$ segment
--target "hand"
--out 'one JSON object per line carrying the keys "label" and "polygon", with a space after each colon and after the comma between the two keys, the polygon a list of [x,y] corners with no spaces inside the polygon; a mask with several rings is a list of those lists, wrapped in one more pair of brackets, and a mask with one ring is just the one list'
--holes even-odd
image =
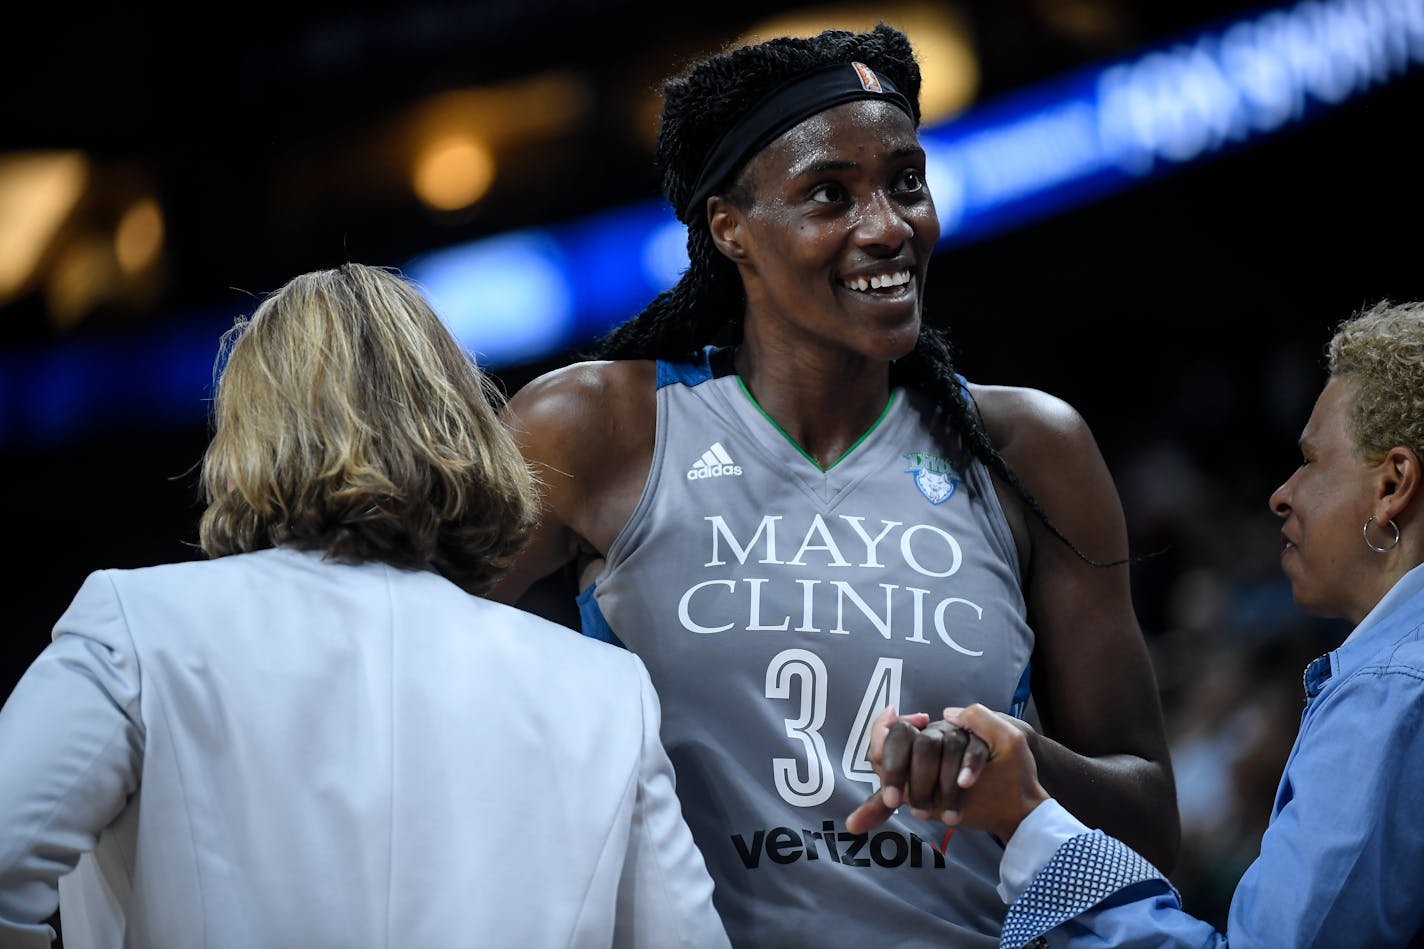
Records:
{"label": "hand", "polygon": [[987,753],[984,757],[965,758],[965,766],[957,777],[957,783],[964,792],[959,808],[941,816],[947,824],[989,831],[1007,843],[1026,815],[1050,797],[1038,781],[1036,764],[1029,746],[1029,727],[1008,715],[995,712],[979,703],[963,709],[947,708],[944,713],[945,722],[970,731],[984,743]]}
{"label": "hand", "polygon": [[957,780],[960,773],[978,767],[987,753],[987,746],[969,732],[943,721],[930,723],[928,715],[920,713],[899,717],[892,707],[883,711],[872,724],[868,759],[880,779],[881,787],[847,818],[847,827],[853,833],[867,832],[887,820],[903,802],[908,802],[915,817],[923,819],[958,810],[961,789]]}

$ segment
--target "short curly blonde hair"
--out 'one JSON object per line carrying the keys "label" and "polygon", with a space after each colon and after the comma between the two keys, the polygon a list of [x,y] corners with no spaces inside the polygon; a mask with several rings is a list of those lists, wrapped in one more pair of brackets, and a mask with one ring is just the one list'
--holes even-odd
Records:
{"label": "short curly blonde hair", "polygon": [[1408,447],[1424,459],[1424,302],[1394,304],[1386,300],[1365,309],[1341,323],[1328,345],[1328,367],[1332,377],[1350,377],[1357,387],[1350,420],[1356,445],[1367,462],[1378,462],[1389,449],[1398,446]]}
{"label": "short curly blonde hair", "polygon": [[200,544],[210,558],[281,545],[320,550],[342,562],[381,561],[404,567],[435,570],[471,592],[486,593],[526,540],[534,522],[537,502],[532,475],[509,431],[496,415],[502,398],[414,287],[394,272],[355,263],[294,277],[224,336],[213,415],[215,431],[203,461],[203,485],[208,505],[200,521]]}

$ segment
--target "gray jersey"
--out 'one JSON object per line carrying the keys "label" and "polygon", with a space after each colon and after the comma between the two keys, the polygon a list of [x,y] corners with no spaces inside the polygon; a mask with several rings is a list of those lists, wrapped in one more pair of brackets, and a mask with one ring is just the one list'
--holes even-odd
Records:
{"label": "gray jersey", "polygon": [[697,364],[658,364],[656,445],[649,478],[631,519],[611,547],[603,574],[581,598],[586,633],[620,641],[643,658],[662,700],[664,742],[675,765],[684,812],[716,883],[715,901],[736,944],[747,946],[994,946],[1005,909],[995,890],[1002,847],[989,835],[911,818],[906,808],[870,836],[848,834],[843,821],[877,786],[866,757],[869,723],[887,705],[937,716],[942,707],[979,702],[1001,711],[1022,708],[1033,637],[1026,620],[1014,542],[985,468],[958,451],[958,437],[937,429],[941,418],[923,396],[896,389],[882,419],[843,457],[824,472],[753,402],[722,351]]}

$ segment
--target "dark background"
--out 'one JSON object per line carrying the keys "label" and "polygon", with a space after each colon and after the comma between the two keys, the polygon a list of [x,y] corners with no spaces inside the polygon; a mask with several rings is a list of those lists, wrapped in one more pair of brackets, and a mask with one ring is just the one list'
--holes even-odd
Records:
{"label": "dark background", "polygon": [[[1136,553],[1154,555],[1134,569],[1134,595],[1167,707],[1187,831],[1186,856],[1175,874],[1191,908],[1220,921],[1228,891],[1253,852],[1300,709],[1299,672],[1340,630],[1297,613],[1278,571],[1279,535],[1266,498],[1297,464],[1295,441],[1323,379],[1321,349],[1336,322],[1377,299],[1424,299],[1417,130],[1424,108],[1424,67],[1258,143],[1188,165],[1131,191],[936,257],[927,287],[929,319],[950,328],[969,379],[1046,388],[1075,404],[1095,431],[1122,494]],[[768,12],[809,4],[727,2],[696,7],[625,0],[257,6],[218,3],[177,13],[126,6],[37,14],[0,40],[4,87],[0,150],[81,147],[100,165],[156,188],[166,214],[164,273],[140,298],[107,302],[61,330],[36,289],[0,309],[0,350],[23,353],[68,339],[113,340],[345,260],[396,265],[427,249],[654,196],[658,188],[637,104],[686,58],[713,50]],[[196,467],[208,435],[201,424],[175,428],[135,419],[65,445],[6,445],[0,459],[11,536],[0,694],[7,694],[88,571],[196,557]],[[374,130],[413,99],[448,86],[497,82],[556,68],[584,75],[594,91],[581,125],[559,140],[532,143],[518,156],[516,172],[470,212],[434,215],[380,183],[369,153]],[[978,102],[1262,7],[1228,1],[984,0],[953,5],[968,19],[980,68]],[[504,367],[496,373],[510,392],[569,354],[536,365]]]}

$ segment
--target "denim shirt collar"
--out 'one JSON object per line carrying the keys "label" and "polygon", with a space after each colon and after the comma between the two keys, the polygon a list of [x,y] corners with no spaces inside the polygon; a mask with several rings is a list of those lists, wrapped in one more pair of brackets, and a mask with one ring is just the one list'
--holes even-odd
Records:
{"label": "denim shirt collar", "polygon": [[1400,635],[1417,626],[1424,613],[1424,565],[1419,565],[1407,572],[1385,595],[1349,635],[1340,647],[1312,661],[1305,669],[1303,678],[1307,703],[1313,701],[1332,681],[1338,681],[1363,665],[1382,647],[1392,644]]}

